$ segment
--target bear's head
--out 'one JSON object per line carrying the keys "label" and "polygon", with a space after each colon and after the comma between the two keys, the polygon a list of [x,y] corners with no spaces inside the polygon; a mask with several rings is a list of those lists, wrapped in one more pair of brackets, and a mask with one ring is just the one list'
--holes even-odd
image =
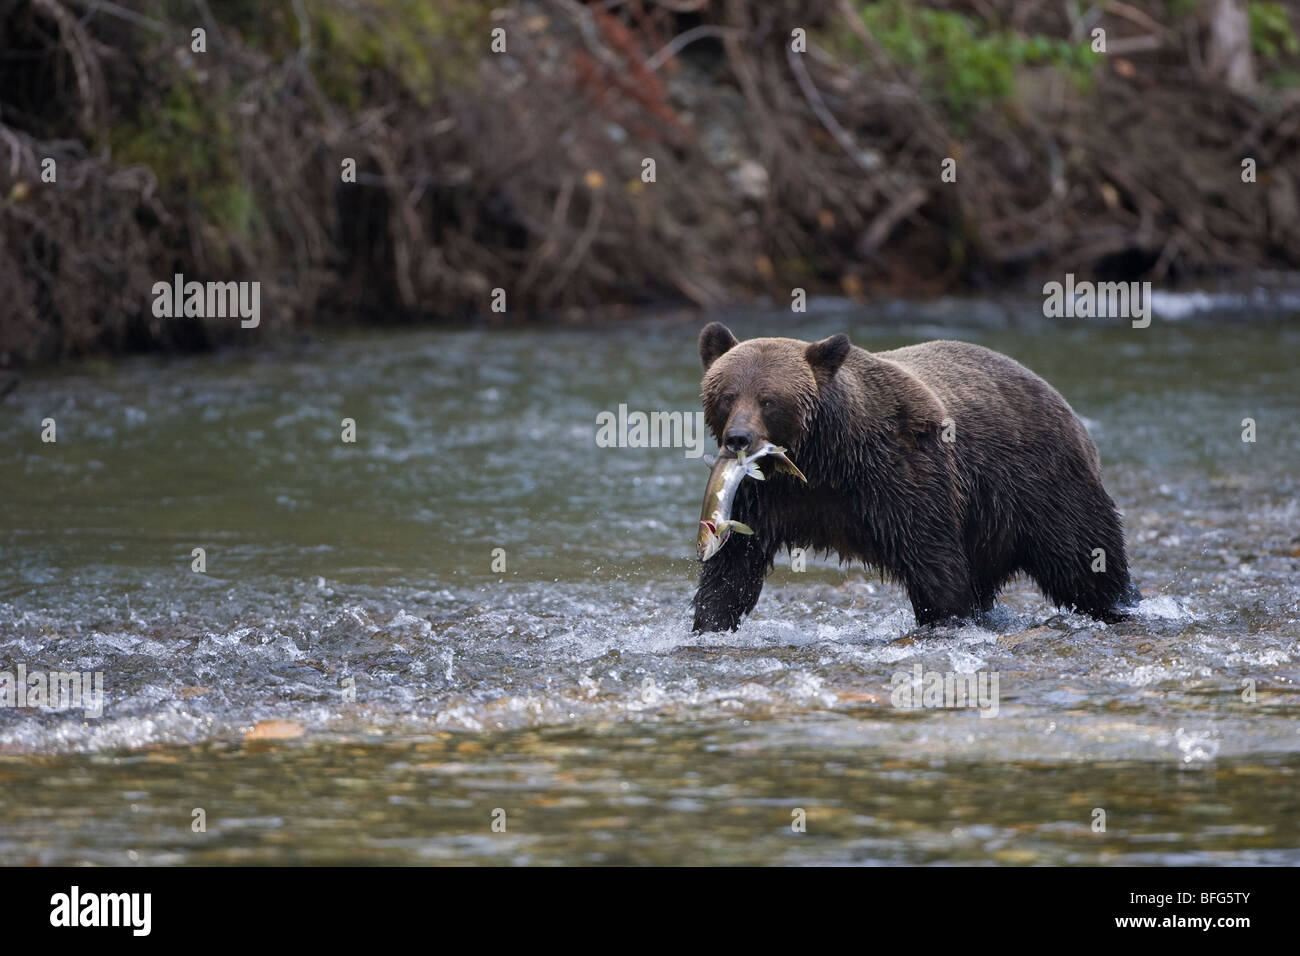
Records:
{"label": "bear's head", "polygon": [[722,324],[714,321],[701,331],[698,348],[705,372],[701,389],[706,423],[720,444],[732,452],[750,452],[769,442],[797,452],[809,428],[822,391],[832,380],[852,348],[847,335],[840,334],[812,343],[783,338],[757,338],[741,342]]}

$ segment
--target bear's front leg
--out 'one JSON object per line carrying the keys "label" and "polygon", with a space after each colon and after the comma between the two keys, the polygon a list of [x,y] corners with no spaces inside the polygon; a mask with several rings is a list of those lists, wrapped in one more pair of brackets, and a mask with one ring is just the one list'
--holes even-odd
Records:
{"label": "bear's front leg", "polygon": [[735,630],[743,616],[753,609],[760,594],[776,548],[764,546],[755,535],[733,534],[721,550],[703,565],[699,586],[692,602],[694,609],[693,632]]}

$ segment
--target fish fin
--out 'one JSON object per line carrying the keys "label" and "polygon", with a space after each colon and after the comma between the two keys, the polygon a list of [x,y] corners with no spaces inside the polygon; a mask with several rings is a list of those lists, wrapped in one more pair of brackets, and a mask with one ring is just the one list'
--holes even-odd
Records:
{"label": "fish fin", "polygon": [[729,530],[738,533],[745,535],[753,535],[754,531],[747,525],[738,521],[732,520],[729,524]]}
{"label": "fish fin", "polygon": [[716,456],[708,455],[704,455],[701,459],[705,465],[711,469],[717,462]]}
{"label": "fish fin", "polygon": [[794,476],[806,484],[807,480],[803,474],[794,464],[791,460],[782,453],[774,456],[776,460],[776,471]]}

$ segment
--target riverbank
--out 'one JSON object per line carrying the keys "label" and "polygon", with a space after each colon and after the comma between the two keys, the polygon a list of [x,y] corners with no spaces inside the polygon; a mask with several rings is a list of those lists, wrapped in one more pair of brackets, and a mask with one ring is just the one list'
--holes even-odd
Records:
{"label": "riverbank", "polygon": [[478,316],[557,320],[670,301],[708,308],[765,300],[789,304],[795,289],[862,300],[998,288],[1073,273],[1092,278],[1192,282],[1300,266],[1300,48],[1293,14],[1281,3],[1248,3],[1252,83],[1224,78],[1204,12],[1196,3],[1106,3],[1079,17],[1009,2],[922,9],[897,0],[586,6],[566,0],[487,7],[467,2],[268,3],[204,13],[158,0],[133,10],[89,0],[18,0],[0,23],[0,367],[143,349],[198,350],[248,334],[229,318],[159,316],[152,289],[181,273],[190,281],[259,283],[259,340],[325,322],[453,321]]}

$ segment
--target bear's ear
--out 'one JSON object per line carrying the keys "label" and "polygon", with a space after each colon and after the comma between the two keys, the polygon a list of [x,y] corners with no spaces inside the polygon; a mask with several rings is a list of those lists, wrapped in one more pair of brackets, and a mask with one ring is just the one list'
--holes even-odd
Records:
{"label": "bear's ear", "polygon": [[724,324],[715,321],[707,325],[701,332],[699,338],[699,353],[704,369],[707,370],[717,358],[738,344],[738,340]]}
{"label": "bear's ear", "polygon": [[812,369],[818,385],[822,386],[832,379],[848,355],[851,347],[850,339],[844,334],[838,334],[810,344],[805,348],[805,357]]}

